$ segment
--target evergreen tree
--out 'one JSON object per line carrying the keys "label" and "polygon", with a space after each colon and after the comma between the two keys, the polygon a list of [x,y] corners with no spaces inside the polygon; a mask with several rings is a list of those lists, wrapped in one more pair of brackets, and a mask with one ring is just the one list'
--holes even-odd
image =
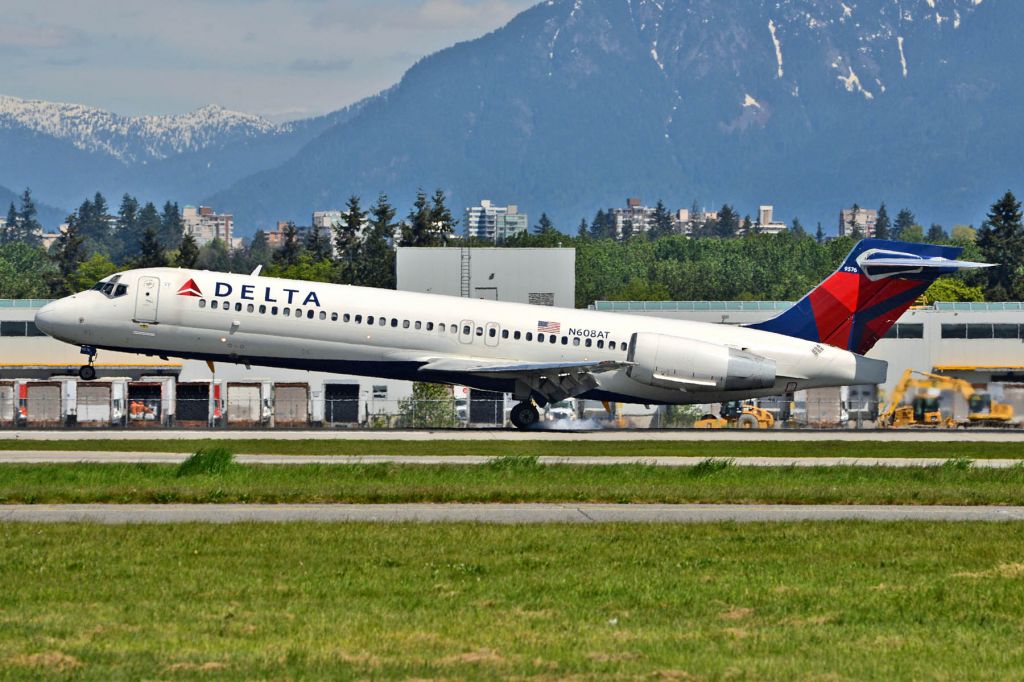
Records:
{"label": "evergreen tree", "polygon": [[430,246],[446,246],[458,223],[453,217],[446,205],[446,197],[443,189],[437,189],[434,194],[430,214]]}
{"label": "evergreen tree", "polygon": [[199,252],[199,248],[192,234],[188,234],[183,237],[174,262],[177,267],[189,269],[194,268]]}
{"label": "evergreen tree", "polygon": [[37,214],[37,210],[31,195],[31,190],[27,187],[23,193],[21,199],[21,207],[19,213],[18,229],[16,233],[16,239],[31,246],[38,246],[42,244],[41,237],[42,227],[36,218]]}
{"label": "evergreen tree", "polygon": [[892,228],[891,238],[898,240],[903,239],[903,232],[912,226],[916,224],[916,218],[912,212],[907,208],[903,208],[899,212]]}
{"label": "evergreen tree", "polygon": [[652,226],[649,235],[652,239],[656,239],[671,235],[673,231],[673,222],[671,213],[668,211],[661,199],[659,199],[654,209],[652,219]]}
{"label": "evergreen tree", "polygon": [[139,205],[136,199],[125,192],[122,199],[118,213],[114,235],[111,246],[111,258],[116,263],[123,263],[134,258],[138,255],[137,248],[138,241],[137,236]]}
{"label": "evergreen tree", "polygon": [[886,204],[883,202],[880,206],[877,213],[877,218],[875,228],[875,237],[879,239],[890,239],[891,229],[891,223],[888,214]]}
{"label": "evergreen tree", "polygon": [[1024,228],[1022,224],[1021,204],[1011,192],[1007,191],[1004,196],[992,205],[985,221],[977,232],[976,243],[980,253],[985,261],[996,265],[986,270],[987,280],[986,299],[995,301],[1020,300],[1024,295]]}
{"label": "evergreen tree", "polygon": [[396,211],[389,202],[387,195],[382,192],[369,212],[369,223],[360,246],[360,257],[357,263],[357,278],[355,283],[364,286],[393,289],[395,285],[395,273],[394,268],[395,254],[392,243],[399,228],[405,234],[405,228],[394,222]]}
{"label": "evergreen tree", "polygon": [[307,233],[305,241],[305,250],[312,260],[316,262],[323,261],[333,261],[332,236],[328,230],[312,226]]}
{"label": "evergreen tree", "polygon": [[722,238],[731,238],[736,236],[739,228],[739,216],[729,204],[724,204],[719,212],[718,218],[715,224],[715,236]]}
{"label": "evergreen tree", "polygon": [[598,209],[592,222],[590,228],[590,234],[593,239],[606,239],[614,237],[614,222],[610,215],[602,209]]}
{"label": "evergreen tree", "polygon": [[808,236],[805,229],[798,217],[793,217],[792,224],[790,230],[791,234],[798,238],[802,238]]}
{"label": "evergreen tree", "polygon": [[417,193],[415,201],[408,217],[408,222],[403,224],[401,246],[410,247],[430,246],[431,218],[431,213],[426,195],[421,188]]}
{"label": "evergreen tree", "polygon": [[183,237],[183,225],[181,215],[178,204],[167,201],[164,205],[160,220],[158,239],[165,250],[174,250],[179,248]]}
{"label": "evergreen tree", "polygon": [[136,260],[135,266],[141,268],[162,267],[167,265],[166,256],[158,238],[158,231],[156,227],[151,226],[144,228],[139,246],[139,255]]}
{"label": "evergreen tree", "polygon": [[856,241],[862,240],[864,236],[861,229],[859,219],[861,210],[858,204],[855,202],[851,210],[847,224],[847,236]]}
{"label": "evergreen tree", "polygon": [[634,224],[631,219],[628,218],[623,221],[622,227],[621,240],[626,241],[630,240],[636,233]]}
{"label": "evergreen tree", "polygon": [[825,234],[822,225],[818,220],[815,235],[815,239],[818,244],[824,243],[825,239]]}
{"label": "evergreen tree", "polygon": [[359,254],[362,241],[364,224],[366,224],[368,213],[361,208],[360,197],[351,194],[346,205],[346,210],[342,216],[342,222],[335,227],[335,245],[340,265],[339,271],[341,284],[354,284],[357,277]]}
{"label": "evergreen tree", "polygon": [[7,214],[4,228],[0,235],[0,245],[16,241],[16,235],[18,234],[20,217],[13,202],[11,202]]}
{"label": "evergreen tree", "polygon": [[757,234],[761,233],[760,223],[756,227],[753,223],[749,214],[744,216],[740,229],[740,233],[744,235]]}
{"label": "evergreen tree", "polygon": [[58,295],[63,296],[75,293],[73,289],[73,277],[78,268],[86,259],[84,245],[85,241],[80,232],[80,217],[76,212],[67,217],[68,228],[56,241],[53,248],[53,259],[57,269],[57,279],[53,288]]}
{"label": "evergreen tree", "polygon": [[298,237],[298,232],[294,222],[290,221],[285,226],[283,231],[284,241],[281,247],[273,256],[273,260],[276,265],[283,267],[289,267],[297,264],[302,254],[302,245]]}
{"label": "evergreen tree", "polygon": [[949,236],[941,225],[934,222],[930,227],[927,234],[926,239],[927,242],[935,244],[941,244],[946,242],[949,240]]}
{"label": "evergreen tree", "polygon": [[537,235],[549,235],[557,233],[557,230],[550,219],[545,212],[542,212],[540,219],[533,229],[533,233]]}
{"label": "evergreen tree", "polygon": [[579,224],[577,232],[577,238],[582,239],[586,239],[590,238],[589,227],[586,218],[581,218],[580,224]]}

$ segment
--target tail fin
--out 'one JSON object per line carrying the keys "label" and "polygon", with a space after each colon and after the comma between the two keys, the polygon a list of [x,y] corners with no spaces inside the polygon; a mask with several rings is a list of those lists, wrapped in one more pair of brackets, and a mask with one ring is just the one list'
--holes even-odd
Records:
{"label": "tail fin", "polygon": [[776,317],[750,326],[757,329],[829,344],[860,354],[867,353],[936,278],[960,269],[990,267],[985,264],[957,260],[963,249],[958,247],[869,239],[865,239],[856,244],[839,269],[797,303]]}

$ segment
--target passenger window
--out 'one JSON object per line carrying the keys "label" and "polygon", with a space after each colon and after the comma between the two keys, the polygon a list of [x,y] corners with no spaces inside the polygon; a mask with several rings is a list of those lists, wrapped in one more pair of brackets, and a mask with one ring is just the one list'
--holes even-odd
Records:
{"label": "passenger window", "polygon": [[249,303],[251,304],[247,304],[246,309],[247,313],[253,313],[255,310],[254,304]]}
{"label": "passenger window", "polygon": [[616,348],[616,342],[614,341],[610,341],[609,344],[609,349],[611,350],[615,350]]}
{"label": "passenger window", "polygon": [[422,324],[420,321],[416,321],[415,324],[415,328],[416,330],[420,330],[422,328]]}
{"label": "passenger window", "polygon": [[387,318],[383,317],[379,317],[378,322],[379,326],[386,326],[387,320]]}
{"label": "passenger window", "polygon": [[525,335],[525,340],[528,341],[532,341],[532,332],[527,332]]}
{"label": "passenger window", "polygon": [[366,321],[367,325],[373,325],[375,320],[374,316],[367,316]]}
{"label": "passenger window", "polygon": [[568,339],[566,336],[562,336],[561,339],[561,344],[564,345],[568,345]]}
{"label": "passenger window", "polygon": [[578,337],[573,337],[573,346],[577,346],[577,348],[580,344],[580,338]]}
{"label": "passenger window", "polygon": [[262,304],[259,307],[259,314],[266,314],[267,310],[267,306]]}
{"label": "passenger window", "polygon": [[455,324],[451,324],[450,327],[450,333],[455,334],[457,333],[457,325]]}
{"label": "passenger window", "polygon": [[513,335],[514,340],[520,340],[521,336],[521,332],[517,330],[516,330]]}
{"label": "passenger window", "polygon": [[466,335],[470,335],[472,332],[471,327],[467,325],[463,325],[463,334]]}
{"label": "passenger window", "polygon": [[278,315],[278,310],[279,310],[277,306],[272,306],[271,309],[271,315],[275,316]]}
{"label": "passenger window", "polygon": [[358,324],[362,323],[362,315],[356,314],[358,315],[355,315],[354,321],[357,325]]}
{"label": "passenger window", "polygon": [[409,329],[411,324],[409,320],[404,320],[402,325],[403,329]]}
{"label": "passenger window", "polygon": [[508,339],[509,337],[509,332],[506,328],[506,330],[502,330],[502,338],[504,339]]}
{"label": "passenger window", "polygon": [[598,340],[597,343],[597,348],[599,349],[603,349],[604,347],[604,341],[602,340]]}
{"label": "passenger window", "polygon": [[549,342],[554,345],[557,341],[557,339],[556,335],[551,334],[549,338]]}
{"label": "passenger window", "polygon": [[201,309],[206,307],[206,303],[205,299],[200,299],[199,302],[199,308],[201,308]]}
{"label": "passenger window", "polygon": [[537,338],[538,342],[543,343],[545,340],[545,335],[542,333],[538,333]]}
{"label": "passenger window", "polygon": [[483,328],[481,327],[476,327],[476,336],[481,337],[479,336],[483,336]]}
{"label": "passenger window", "polygon": [[282,310],[283,316],[288,317],[290,317],[290,309],[286,307],[285,306]]}
{"label": "passenger window", "polygon": [[[315,314],[314,310],[311,309],[307,311],[306,317],[309,319],[314,319]],[[325,319],[322,316],[321,319]],[[323,315],[323,313],[320,314]]]}
{"label": "passenger window", "polygon": [[426,330],[428,331],[432,331],[434,327],[434,323],[430,322],[426,322]]}
{"label": "passenger window", "polygon": [[589,338],[585,340],[585,347],[590,348],[592,345],[592,339]]}
{"label": "passenger window", "polygon": [[397,328],[398,324],[398,320],[396,318],[392,318],[391,321],[391,327],[393,328]]}
{"label": "passenger window", "polygon": [[237,312],[241,312],[242,308],[242,304],[240,302],[236,302],[235,305],[235,311]]}
{"label": "passenger window", "polygon": [[339,317],[339,316],[336,312],[332,312],[331,315],[331,321],[334,322],[338,321]]}
{"label": "passenger window", "polygon": [[[318,316],[320,320],[326,320],[327,316],[325,311],[320,311]],[[335,315],[335,320],[336,318],[336,313]]]}
{"label": "passenger window", "polygon": [[347,323],[350,322],[351,318],[350,314],[345,313],[342,318],[343,322]]}
{"label": "passenger window", "polygon": [[213,300],[210,305],[211,307],[211,309],[218,309],[218,305],[219,305],[217,300]]}

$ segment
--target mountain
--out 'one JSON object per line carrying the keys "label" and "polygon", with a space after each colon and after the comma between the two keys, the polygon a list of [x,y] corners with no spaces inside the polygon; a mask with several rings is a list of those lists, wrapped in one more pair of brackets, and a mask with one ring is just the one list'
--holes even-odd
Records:
{"label": "mountain", "polygon": [[526,10],[498,31],[429,56],[413,66],[387,95],[369,100],[350,119],[326,129],[281,164],[259,171],[208,197],[210,203],[235,213],[238,226],[251,230],[285,218],[304,220],[312,209],[340,206],[350,192],[371,200],[383,189],[402,207],[408,206],[417,187],[446,189],[456,210],[483,197],[517,204],[534,215],[546,210],[565,231],[602,206],[622,205],[628,195],[688,208],[695,199],[710,208],[727,201],[752,214],[759,203],[773,203],[780,215],[833,226],[840,206],[910,205],[921,221],[978,221],[994,197],[1024,180],[1019,162],[1024,145],[1019,114],[1024,103],[1022,47],[1014,28],[1024,23],[1024,3],[999,0],[550,0]]}
{"label": "mountain", "polygon": [[[32,197],[37,209],[37,220],[46,227],[51,228],[63,223],[69,212],[40,202],[37,197]],[[6,187],[0,186],[0,220],[5,220],[9,206],[12,202],[16,209],[20,209],[21,203],[21,192],[17,193]]]}
{"label": "mountain", "polygon": [[31,186],[35,194],[60,205],[75,206],[99,189],[114,203],[126,191],[146,200],[161,201],[171,199],[189,204],[249,174],[284,162],[305,144],[327,128],[349,118],[358,106],[316,118],[277,126],[257,116],[227,110],[217,106],[207,106],[184,115],[128,117],[77,104],[54,103],[0,95],[0,184],[16,187]]}

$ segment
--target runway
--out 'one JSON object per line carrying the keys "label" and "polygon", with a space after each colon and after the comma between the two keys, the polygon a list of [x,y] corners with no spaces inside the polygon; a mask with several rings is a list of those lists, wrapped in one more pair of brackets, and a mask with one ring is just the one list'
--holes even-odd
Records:
{"label": "runway", "polygon": [[584,524],[629,523],[789,522],[859,520],[870,521],[936,521],[951,522],[980,521],[993,522],[1024,521],[1024,507],[942,506],[745,505],[541,504],[341,504],[316,505],[214,504],[120,505],[112,504],[42,505],[0,505],[0,522],[84,522],[105,524],[287,522],[407,522],[424,523],[471,522],[503,524],[579,523]]}
{"label": "runway", "polygon": [[[233,457],[237,463],[256,465],[355,465],[378,464],[423,465],[485,465],[499,458],[483,455],[452,456],[416,455],[282,455],[240,454]],[[62,464],[79,463],[134,464],[142,463],[175,465],[185,460],[193,453],[120,452],[114,451],[0,450],[0,464]],[[946,464],[948,460],[939,458],[807,457],[740,457],[730,458],[709,458],[726,461],[735,466],[748,467],[882,467],[905,468],[939,466]],[[652,456],[645,457],[610,456],[541,456],[536,459],[543,465],[606,466],[623,465],[669,467],[692,467],[710,459],[701,457]],[[1003,469],[1024,466],[1024,459],[978,459],[971,462],[972,468]]]}
{"label": "runway", "polygon": [[216,429],[192,430],[105,430],[0,430],[0,440],[49,441],[134,440],[240,440],[263,439],[267,440],[410,441],[548,441],[553,442],[574,441],[627,442],[643,441],[660,442],[811,442],[832,441],[855,442],[1019,442],[1024,444],[1024,429],[978,430],[785,430],[604,430],[572,431],[481,429],[422,430],[405,431],[397,430],[238,430]]}

